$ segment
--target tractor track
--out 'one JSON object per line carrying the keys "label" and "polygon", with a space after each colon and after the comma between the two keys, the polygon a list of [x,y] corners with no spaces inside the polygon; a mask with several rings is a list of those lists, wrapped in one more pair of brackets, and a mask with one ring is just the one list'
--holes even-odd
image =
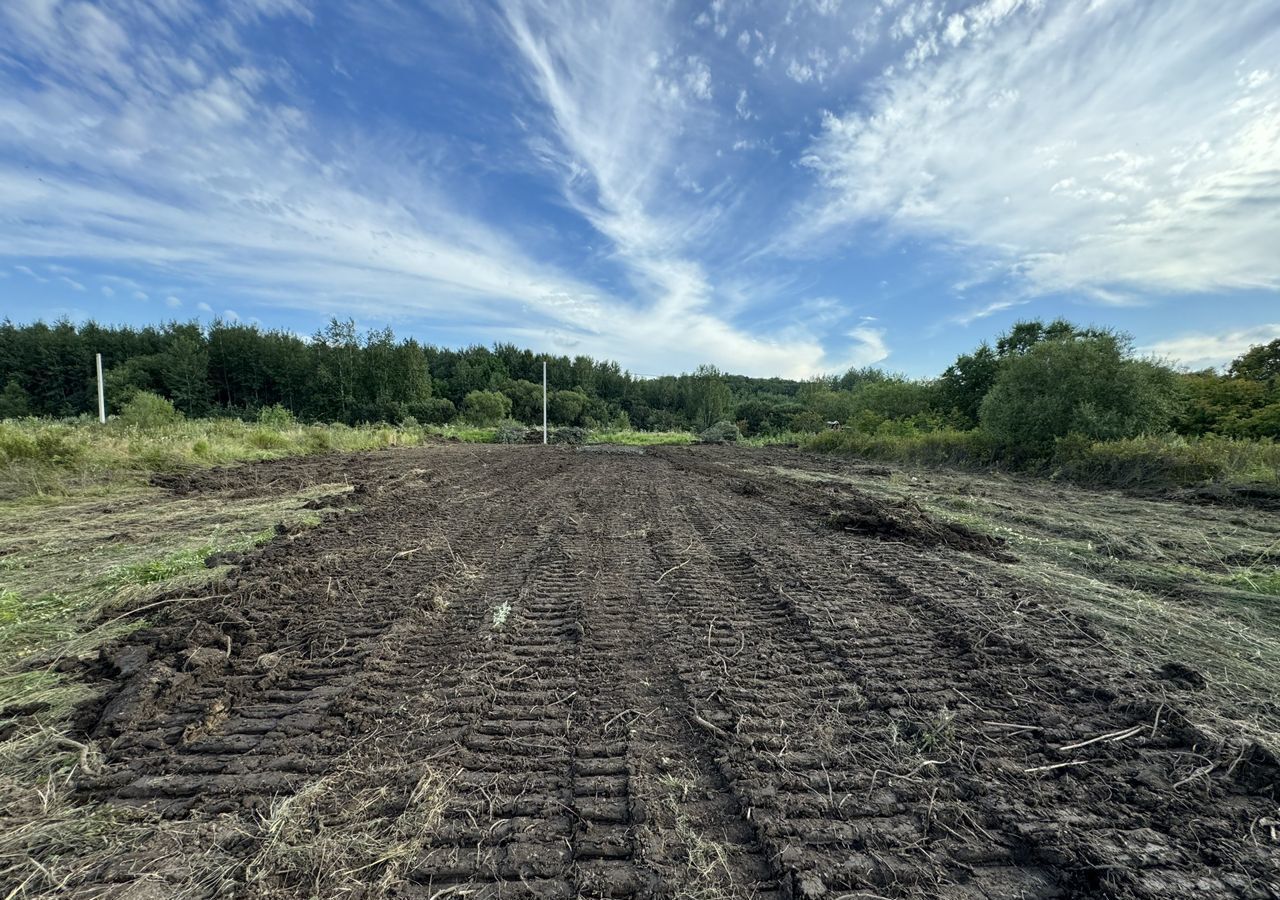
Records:
{"label": "tractor track", "polygon": [[1117,897],[1278,897],[1280,861],[1255,824],[1276,812],[1276,775],[1269,761],[1243,755],[1187,781],[1212,749],[1146,675],[1118,669],[1091,628],[968,567],[966,553],[907,535],[843,534],[823,522],[839,491],[744,475],[734,451],[684,450],[618,454],[539,448],[437,448],[293,465],[286,461],[190,478],[172,486],[186,492],[253,491],[273,484],[353,480],[360,508],[252,554],[229,579],[107,649],[86,676],[104,689],[102,701],[83,710],[83,736],[103,751],[105,770],[80,780],[82,801],[132,807],[157,818],[155,836],[84,879],[81,896],[126,891],[145,877],[182,885],[183,895],[556,898]]}

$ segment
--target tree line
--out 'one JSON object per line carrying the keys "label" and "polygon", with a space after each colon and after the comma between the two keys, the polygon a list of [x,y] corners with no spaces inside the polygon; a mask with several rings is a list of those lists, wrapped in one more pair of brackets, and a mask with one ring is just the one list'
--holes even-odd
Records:
{"label": "tree line", "polygon": [[103,353],[108,404],[117,409],[140,391],[162,395],[188,416],[256,417],[263,408],[281,406],[302,420],[349,423],[540,422],[542,413],[542,362],[547,361],[550,423],[557,425],[701,430],[720,420],[734,421],[747,435],[821,431],[831,422],[862,431],[980,429],[1023,454],[1044,454],[1066,434],[1101,440],[1158,432],[1270,439],[1280,436],[1280,340],[1250,349],[1225,371],[1178,372],[1157,360],[1138,358],[1128,337],[1107,328],[1083,328],[1063,320],[1020,322],[994,340],[958,357],[937,379],[911,379],[870,367],[802,381],[726,374],[708,366],[683,374],[640,379],[614,363],[585,356],[542,356],[510,344],[449,349],[398,338],[387,328],[360,333],[353,322],[334,319],[309,338],[238,322],[174,323],[139,328],[69,323],[0,324],[0,418],[23,416],[73,417],[96,410],[94,353]]}

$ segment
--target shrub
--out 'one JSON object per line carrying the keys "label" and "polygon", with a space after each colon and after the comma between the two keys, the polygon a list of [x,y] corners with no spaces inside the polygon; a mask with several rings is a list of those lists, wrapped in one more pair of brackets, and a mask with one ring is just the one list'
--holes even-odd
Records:
{"label": "shrub", "polygon": [[176,410],[171,401],[156,394],[146,391],[137,391],[124,406],[119,416],[119,421],[126,425],[146,428],[172,424],[182,419],[182,414]]}
{"label": "shrub", "polygon": [[0,424],[0,457],[6,461],[27,460],[39,459],[39,452],[34,438],[18,428]]}
{"label": "shrub", "polygon": [[457,414],[456,406],[446,398],[428,398],[408,405],[409,414],[421,422],[428,424],[444,424],[453,420]]}
{"label": "shrub", "polygon": [[40,430],[35,437],[35,443],[37,458],[45,462],[60,465],[65,465],[75,462],[83,455],[83,447],[71,440],[72,433],[60,427],[51,427]]}
{"label": "shrub", "polygon": [[463,414],[467,421],[476,425],[491,425],[509,417],[511,410],[511,399],[500,392],[475,390],[468,393],[463,400]]}
{"label": "shrub", "polygon": [[699,440],[704,443],[726,443],[739,441],[742,436],[740,429],[735,423],[723,420],[712,425],[699,434]]}
{"label": "shrub", "polygon": [[1171,420],[1177,380],[1171,371],[1149,362],[1129,359],[1126,341],[1114,334],[1096,333],[1085,336],[1043,341],[1006,360],[995,383],[981,404],[981,426],[1015,462],[1050,458],[1056,440],[1074,433],[1093,440],[1122,439],[1165,429]]}
{"label": "shrub", "polygon": [[297,423],[292,412],[280,404],[274,404],[262,408],[258,415],[258,423],[266,428],[284,429]]}

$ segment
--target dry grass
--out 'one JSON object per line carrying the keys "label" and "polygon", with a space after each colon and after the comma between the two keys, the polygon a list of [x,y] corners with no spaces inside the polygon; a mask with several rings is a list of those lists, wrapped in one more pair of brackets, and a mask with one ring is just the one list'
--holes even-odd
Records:
{"label": "dry grass", "polygon": [[[348,485],[322,485],[294,495],[229,500],[172,497],[156,489],[133,487],[116,490],[110,498],[79,496],[0,504],[0,727],[0,882],[5,900],[62,895],[73,886],[125,864],[126,853],[155,835],[158,822],[141,811],[71,800],[71,785],[82,774],[96,774],[100,761],[96,746],[72,739],[66,730],[73,707],[91,696],[90,688],[57,670],[59,660],[91,657],[102,643],[138,626],[154,596],[196,589],[226,572],[226,567],[206,568],[204,560],[212,552],[249,549],[272,536],[278,521],[297,527],[317,521],[315,513],[298,508],[309,498],[350,490]],[[216,859],[203,866],[201,878],[217,878]]]}
{"label": "dry grass", "polygon": [[426,851],[451,799],[450,778],[427,766],[416,772],[352,764],[310,783],[295,794],[276,802],[262,828],[261,848],[248,867],[248,883],[264,893],[279,891],[293,895],[300,888],[312,896],[333,897],[344,896],[379,897],[388,895],[404,878],[409,867]]}
{"label": "dry grass", "polygon": [[965,556],[963,563],[1024,585],[1104,628],[1116,650],[1129,656],[1137,666],[1151,670],[1173,661],[1192,667],[1207,679],[1202,727],[1222,735],[1245,735],[1280,750],[1280,712],[1273,703],[1280,681],[1280,606],[1275,599],[1280,579],[1280,525],[1269,512],[1139,499],[1112,492],[1081,490],[1036,479],[942,471],[934,469],[898,470],[888,478],[772,466],[770,472],[801,481],[841,481],[879,498],[894,501],[912,499],[935,518],[1005,539],[1019,562],[1011,565]]}

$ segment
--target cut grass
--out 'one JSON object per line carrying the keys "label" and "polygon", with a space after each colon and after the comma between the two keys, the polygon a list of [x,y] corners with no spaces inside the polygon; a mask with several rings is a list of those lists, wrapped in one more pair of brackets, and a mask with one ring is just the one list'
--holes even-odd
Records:
{"label": "cut grass", "polygon": [[1100,626],[1137,667],[1152,670],[1175,661],[1197,669],[1206,679],[1204,714],[1217,720],[1209,730],[1248,735],[1275,750],[1280,750],[1280,711],[1272,701],[1280,685],[1280,560],[1280,525],[1266,512],[1138,499],[1112,492],[1083,490],[1038,479],[931,469],[896,470],[889,478],[776,465],[765,471],[802,481],[839,481],[888,501],[913,500],[934,518],[1005,539],[1019,561],[1015,566],[969,557],[964,564],[991,570],[991,576],[1027,586]]}
{"label": "cut grass", "polygon": [[129,610],[144,611],[152,597],[196,587],[225,573],[226,567],[207,568],[204,561],[213,552],[248,549],[270,539],[281,521],[294,528],[319,521],[317,513],[299,508],[305,500],[351,490],[349,485],[319,485],[297,494],[264,498],[219,499],[174,497],[157,489],[111,484],[108,503],[95,493],[60,498],[50,495],[0,504],[0,712],[0,882],[9,889],[5,899],[58,895],[62,887],[117,859],[123,842],[136,846],[149,838],[157,823],[146,813],[70,800],[70,787],[79,769],[95,769],[96,748],[70,739],[66,731],[73,708],[93,694],[88,686],[61,673],[55,666],[60,659],[91,656],[102,643],[145,624],[141,616],[124,614]]}

